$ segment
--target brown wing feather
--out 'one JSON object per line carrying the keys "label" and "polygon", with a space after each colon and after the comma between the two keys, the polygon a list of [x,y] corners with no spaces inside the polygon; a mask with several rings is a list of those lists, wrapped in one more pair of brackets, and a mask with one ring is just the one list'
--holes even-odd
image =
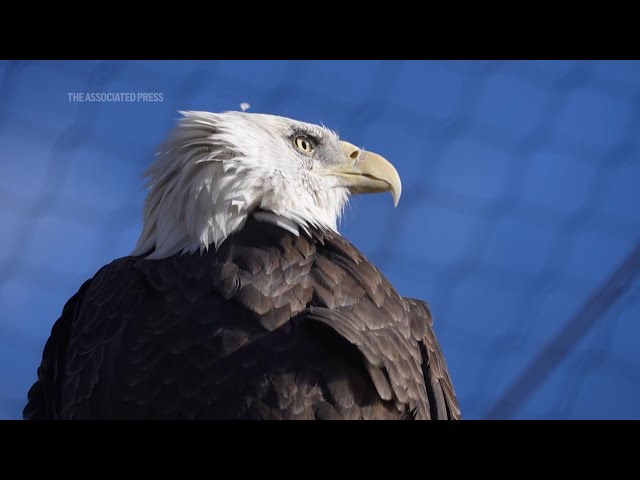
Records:
{"label": "brown wing feather", "polygon": [[397,402],[407,405],[416,412],[416,418],[451,419],[461,419],[459,407],[443,355],[434,333],[432,316],[426,302],[401,297],[381,273],[354,247],[345,239],[339,236],[328,234],[323,248],[319,248],[320,261],[315,262],[313,274],[321,287],[315,290],[319,300],[310,310],[311,318],[330,326],[359,349],[368,364],[369,372],[380,396],[387,399],[391,389]]}
{"label": "brown wing feather", "polygon": [[23,417],[28,420],[57,419],[61,397],[61,385],[60,381],[63,377],[65,359],[70,332],[76,317],[77,310],[87,290],[91,283],[91,279],[84,283],[76,294],[72,296],[64,306],[62,314],[54,324],[50,336],[45,344],[42,362],[37,371],[37,380],[28,392],[28,401],[23,411]]}
{"label": "brown wing feather", "polygon": [[[436,402],[437,418],[461,419],[461,412],[443,354],[433,328],[433,319],[427,304],[420,300],[405,298],[410,307],[414,318],[424,325],[424,332],[414,337],[420,340],[425,380],[428,394]],[[434,416],[432,406],[432,418]]]}
{"label": "brown wing feather", "polygon": [[37,381],[29,395],[25,418],[363,418],[459,418],[459,410],[446,366],[434,334],[429,309],[423,302],[402,298],[379,271],[352,244],[336,234],[321,232],[297,236],[272,225],[249,221],[241,231],[227,240],[218,250],[151,261],[127,256],[106,266],[69,301],[46,346]]}

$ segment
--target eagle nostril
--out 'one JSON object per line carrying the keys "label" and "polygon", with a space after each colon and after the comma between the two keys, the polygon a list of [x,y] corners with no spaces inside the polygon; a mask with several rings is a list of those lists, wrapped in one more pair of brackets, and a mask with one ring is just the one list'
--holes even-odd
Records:
{"label": "eagle nostril", "polygon": [[354,150],[349,156],[350,159],[352,160],[356,160],[358,157],[360,153],[360,151],[358,150]]}

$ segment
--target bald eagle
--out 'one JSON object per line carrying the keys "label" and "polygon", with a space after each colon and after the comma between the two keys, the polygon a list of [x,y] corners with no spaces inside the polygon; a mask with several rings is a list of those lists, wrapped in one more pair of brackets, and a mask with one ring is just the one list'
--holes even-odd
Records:
{"label": "bald eagle", "polygon": [[214,113],[189,111],[183,114],[146,174],[149,180],[142,231],[132,255],[115,260],[101,269],[68,301],[53,327],[23,414],[25,419],[459,419],[460,411],[448,371],[433,329],[431,312],[425,302],[400,296],[383,274],[337,231],[337,223],[350,194],[390,192],[396,205],[401,195],[401,181],[395,168],[384,158],[341,140],[327,128],[270,115],[239,112]]}

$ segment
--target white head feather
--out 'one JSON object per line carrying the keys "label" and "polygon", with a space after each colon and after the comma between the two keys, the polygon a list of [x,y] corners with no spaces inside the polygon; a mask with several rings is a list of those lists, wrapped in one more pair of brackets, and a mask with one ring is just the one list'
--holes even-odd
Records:
{"label": "white head feather", "polygon": [[290,141],[291,132],[299,130],[327,140],[331,151],[340,152],[338,136],[325,128],[271,115],[236,112],[217,113],[199,112],[181,112],[184,116],[158,154],[158,158],[146,173],[149,180],[149,191],[145,202],[143,230],[132,255],[143,255],[156,248],[147,258],[160,259],[179,253],[188,253],[206,250],[212,243],[217,249],[228,236],[242,228],[249,215],[255,212],[258,219],[274,223],[297,233],[297,227],[315,227],[337,231],[337,222],[348,200],[348,191],[330,177],[313,174],[314,162],[297,152]]}

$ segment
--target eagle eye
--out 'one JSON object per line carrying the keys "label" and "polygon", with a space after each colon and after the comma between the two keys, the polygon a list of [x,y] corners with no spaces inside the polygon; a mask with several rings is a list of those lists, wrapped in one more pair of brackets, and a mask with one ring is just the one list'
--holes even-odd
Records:
{"label": "eagle eye", "polygon": [[311,153],[314,149],[313,142],[308,136],[304,135],[300,135],[294,138],[294,144],[298,150],[302,152],[307,154]]}

